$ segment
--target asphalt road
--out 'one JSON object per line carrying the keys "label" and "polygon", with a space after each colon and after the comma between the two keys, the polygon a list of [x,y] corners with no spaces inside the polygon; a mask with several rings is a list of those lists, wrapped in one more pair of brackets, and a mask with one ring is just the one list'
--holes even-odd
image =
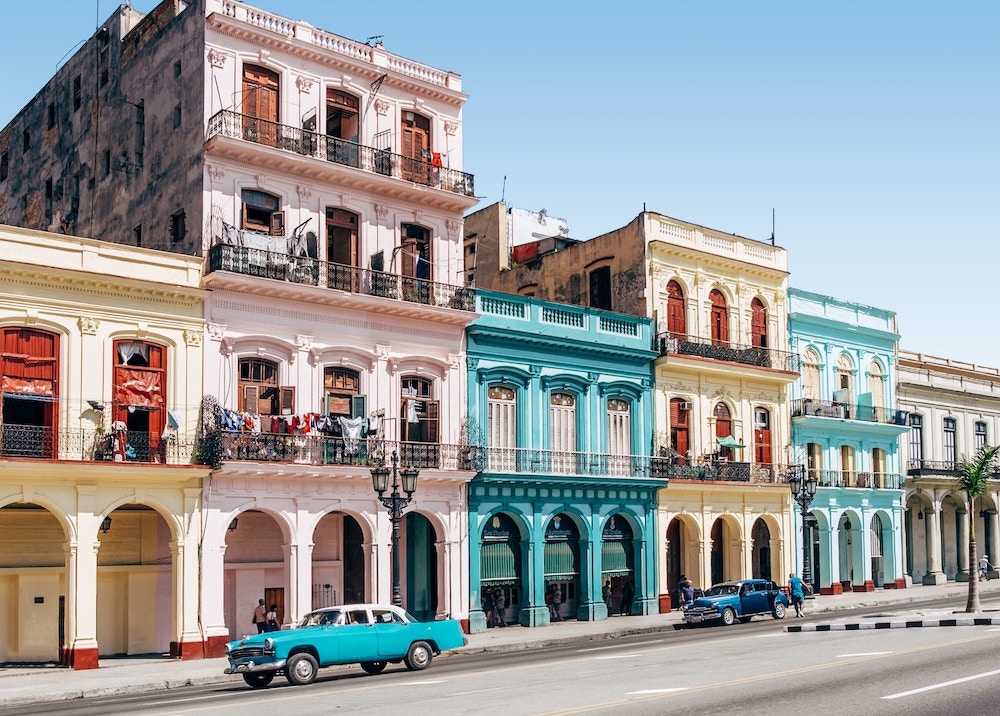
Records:
{"label": "asphalt road", "polygon": [[[561,716],[572,714],[659,715],[664,713],[789,716],[812,712],[996,716],[1000,675],[1000,628],[967,627],[791,634],[783,632],[784,623],[762,618],[746,625],[686,629],[627,638],[497,654],[454,654],[442,656],[425,672],[411,672],[398,665],[377,676],[368,676],[355,667],[324,670],[316,684],[292,688],[280,676],[268,690],[250,690],[240,681],[228,685],[157,692],[140,696],[94,699],[9,710],[3,714],[140,714],[144,716],[294,714],[404,714],[408,716],[470,714]],[[881,611],[869,609],[856,612],[861,617]]]}

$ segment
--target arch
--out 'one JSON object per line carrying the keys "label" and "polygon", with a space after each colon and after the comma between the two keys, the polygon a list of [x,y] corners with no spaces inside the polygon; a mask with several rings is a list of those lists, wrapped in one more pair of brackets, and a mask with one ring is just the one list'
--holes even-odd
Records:
{"label": "arch", "polygon": [[599,525],[601,538],[599,545],[594,545],[600,549],[600,575],[601,595],[609,614],[630,613],[629,605],[623,603],[622,595],[627,593],[630,588],[634,591],[637,574],[636,567],[637,558],[635,541],[637,532],[633,527],[633,518],[625,513],[616,512],[606,516]]}
{"label": "arch", "polygon": [[[267,604],[276,604],[280,624],[295,612],[296,605],[288,603],[286,596],[290,586],[286,550],[293,541],[294,530],[285,514],[254,501],[228,513],[220,525],[224,547],[223,599],[225,622],[229,628],[231,639],[236,639],[247,630],[245,612],[259,598],[264,598]],[[235,530],[227,530],[234,517],[239,519]]]}
{"label": "arch", "polygon": [[752,346],[760,348],[768,348],[768,314],[764,302],[758,297],[754,297],[751,302],[751,342]]}
{"label": "arch", "polygon": [[367,374],[374,370],[377,363],[377,355],[373,352],[351,346],[336,346],[330,346],[314,353],[313,362],[318,365],[335,367],[338,363],[340,367],[353,369],[363,374]]}
{"label": "arch", "polygon": [[802,358],[802,398],[808,400],[819,400],[821,395],[820,372],[820,363],[821,361],[819,353],[812,347],[808,347],[803,351]]}
{"label": "arch", "polygon": [[772,533],[766,520],[760,517],[753,521],[750,531],[751,577],[765,579],[774,579],[775,575],[780,575],[780,572],[774,571],[772,562],[776,555],[772,552]]}
{"label": "arch", "polygon": [[573,511],[566,510],[552,513],[542,523],[543,537],[542,541],[544,594],[548,594],[553,590],[559,590],[561,597],[561,606],[550,605],[550,618],[560,620],[569,615],[574,615],[583,595],[582,589],[587,579],[581,559],[581,545],[587,541],[586,528],[586,520]]}
{"label": "arch", "polygon": [[666,580],[665,589],[675,604],[682,603],[679,591],[679,580],[681,576],[691,579],[694,585],[708,586],[706,576],[702,574],[702,547],[703,537],[699,523],[691,514],[680,513],[670,517],[665,531],[664,546],[664,554],[666,562],[664,574]]}
{"label": "arch", "polygon": [[223,342],[231,351],[233,356],[238,360],[242,358],[257,357],[268,359],[283,364],[293,364],[298,349],[287,341],[264,335],[245,335],[237,338],[228,338]]}
{"label": "arch", "polygon": [[394,372],[401,374],[411,374],[417,377],[427,378],[429,373],[431,378],[438,380],[444,380],[448,374],[451,368],[449,364],[436,358],[424,356],[408,356],[397,359],[393,359],[392,366]]}
{"label": "arch", "polygon": [[141,501],[132,496],[126,496],[115,500],[105,505],[98,514],[102,518],[111,516],[112,512],[122,507],[130,505],[139,505],[148,507],[156,511],[164,520],[170,529],[172,540],[179,541],[183,540],[184,534],[184,526],[183,521],[184,515],[178,514],[176,510],[159,499],[153,494],[147,491]]}
{"label": "arch", "polygon": [[729,344],[729,329],[727,301],[725,295],[717,288],[712,288],[709,294],[710,310],[710,325],[711,341],[713,345],[725,346]]}
{"label": "arch", "polygon": [[437,550],[437,545],[444,535],[425,514],[417,509],[404,514],[400,546],[405,560],[404,567],[405,581],[403,585],[407,610],[423,621],[434,621],[440,612],[439,592],[442,576]]}
{"label": "arch", "polygon": [[[504,511],[499,511],[491,514],[485,519],[479,532],[479,571],[478,580],[481,605],[484,612],[489,614],[492,603],[492,596],[497,589],[501,590],[505,598],[505,613],[508,622],[518,622],[521,608],[528,606],[526,598],[528,585],[524,582],[524,575],[531,573],[524,562],[526,550],[522,550],[522,546],[528,538],[527,526],[520,517]],[[474,574],[472,580],[477,580]]]}
{"label": "arch", "polygon": [[742,531],[740,523],[734,516],[724,513],[715,518],[710,528],[711,584],[743,578],[742,557]]}
{"label": "arch", "polygon": [[838,356],[836,367],[835,400],[839,391],[847,391],[846,394],[841,393],[840,402],[845,402],[849,403],[853,402],[854,388],[854,378],[855,364],[851,357],[845,352]]}
{"label": "arch", "polygon": [[865,548],[863,541],[865,524],[856,510],[848,509],[841,512],[837,521],[837,536],[839,548],[839,565],[836,566],[834,579],[839,580],[844,591],[852,591],[855,584],[864,584],[865,569],[863,563]]}
{"label": "arch", "polygon": [[666,285],[667,303],[666,309],[667,323],[667,330],[672,337],[679,338],[686,336],[687,332],[686,325],[686,306],[684,290],[679,282],[675,279],[671,279]]}
{"label": "arch", "polygon": [[720,444],[720,441],[727,438],[735,439],[732,433],[733,426],[732,413],[730,407],[726,401],[718,401],[713,408],[713,416],[715,423],[714,437],[716,438],[714,447],[714,451],[721,458],[729,459],[733,453],[733,449],[726,445]]}

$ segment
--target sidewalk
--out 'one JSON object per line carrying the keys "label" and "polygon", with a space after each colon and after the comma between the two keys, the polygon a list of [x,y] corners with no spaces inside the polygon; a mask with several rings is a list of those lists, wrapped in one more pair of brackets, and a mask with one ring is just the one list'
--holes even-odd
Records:
{"label": "sidewalk", "polygon": [[[223,658],[183,661],[174,659],[133,657],[100,660],[100,669],[77,671],[60,667],[10,667],[0,669],[0,708],[36,703],[121,694],[128,694],[217,683],[242,684],[240,679],[222,673],[228,662]],[[889,590],[818,597],[806,601],[806,619],[786,618],[788,631],[823,631],[924,626],[944,626],[972,624],[972,615],[963,616],[968,587],[966,583],[951,582],[937,586],[916,586],[903,590]],[[682,621],[680,611],[644,616],[614,617],[607,620],[590,622],[572,620],[543,627],[531,628],[516,626],[469,635],[469,645],[457,651],[466,653],[499,652],[656,632],[671,629]],[[885,605],[888,614],[862,620],[835,619],[838,610]],[[952,599],[955,603],[948,608],[914,610],[911,605],[915,602],[943,598]],[[981,594],[1000,593],[1000,580],[980,583]],[[1000,611],[988,611],[977,615],[977,624],[991,618],[1000,625]]]}

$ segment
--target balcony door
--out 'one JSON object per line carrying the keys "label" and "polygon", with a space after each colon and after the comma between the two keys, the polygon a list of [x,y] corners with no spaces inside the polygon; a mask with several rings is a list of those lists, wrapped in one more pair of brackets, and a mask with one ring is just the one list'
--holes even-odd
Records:
{"label": "balcony door", "polygon": [[328,283],[330,287],[354,293],[358,292],[360,287],[360,263],[358,225],[359,221],[357,215],[339,208],[327,207],[326,212],[328,271]]}
{"label": "balcony door", "polygon": [[327,147],[326,158],[332,162],[355,167],[359,167],[359,98],[338,90],[331,88],[327,90],[326,107],[327,116],[326,123]]}
{"label": "balcony door", "polygon": [[671,280],[667,285],[667,329],[671,337],[678,338],[683,338],[686,334],[686,317],[685,302],[683,290],[677,281]]}
{"label": "balcony door", "polygon": [[426,304],[430,302],[430,280],[432,280],[430,230],[414,224],[402,224],[401,229],[401,243],[399,248],[400,268],[399,272],[402,277],[402,299]]}
{"label": "balcony door", "polygon": [[401,143],[400,149],[402,168],[401,175],[403,179],[426,185],[430,183],[430,119],[410,111],[403,111],[400,131]]}
{"label": "balcony door", "polygon": [[689,423],[690,409],[690,403],[679,398],[671,398],[669,409],[671,444],[675,454],[676,464],[683,465],[687,464],[690,445],[690,427]]}
{"label": "balcony door", "polygon": [[277,73],[255,65],[245,65],[243,76],[243,100],[242,107],[244,139],[269,146],[276,146],[278,133],[279,77]]}
{"label": "balcony door", "polygon": [[728,317],[726,299],[722,293],[716,289],[712,289],[709,295],[711,306],[710,323],[712,344],[719,346],[728,346],[729,340],[729,336]]}
{"label": "balcony door", "polygon": [[115,447],[117,456],[124,460],[133,460],[141,462],[165,462],[164,456],[160,454],[161,436],[166,426],[166,351],[164,347],[149,342],[133,340],[114,341],[114,414],[112,428],[117,440]]}
{"label": "balcony door", "polygon": [[51,459],[57,455],[57,437],[58,363],[59,339],[56,334],[25,328],[3,328],[3,340],[0,349],[0,383],[2,387],[2,402],[0,406],[0,455],[8,457],[29,457]]}

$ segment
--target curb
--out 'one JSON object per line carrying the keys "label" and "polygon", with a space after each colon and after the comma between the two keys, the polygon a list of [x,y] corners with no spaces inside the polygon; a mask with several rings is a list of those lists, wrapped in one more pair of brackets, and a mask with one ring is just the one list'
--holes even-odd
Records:
{"label": "curb", "polygon": [[879,629],[938,627],[975,626],[1000,626],[1000,617],[970,617],[956,618],[912,619],[858,623],[819,624],[789,626],[784,629],[788,633],[844,631],[853,631]]}

